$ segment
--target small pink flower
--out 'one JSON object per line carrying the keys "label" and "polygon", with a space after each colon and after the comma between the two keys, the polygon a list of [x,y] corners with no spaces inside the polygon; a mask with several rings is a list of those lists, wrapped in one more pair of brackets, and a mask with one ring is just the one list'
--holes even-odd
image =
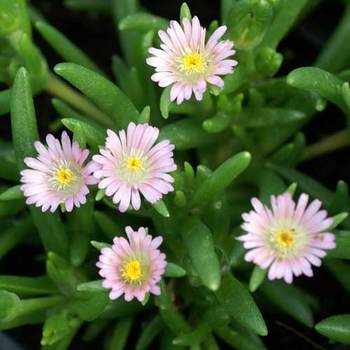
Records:
{"label": "small pink flower", "polygon": [[38,153],[37,158],[28,157],[24,159],[25,164],[30,168],[21,171],[21,189],[27,198],[26,204],[34,204],[45,212],[50,208],[50,212],[54,212],[60,204],[64,204],[67,211],[71,212],[74,206],[78,207],[82,204],[86,204],[86,196],[89,192],[87,185],[96,184],[97,180],[92,176],[92,172],[98,167],[93,161],[84,166],[84,162],[90,153],[87,149],[81,149],[76,141],[72,143],[67,133],[64,131],[61,137],[61,142],[50,134],[46,136],[47,147],[37,140],[34,145]]}
{"label": "small pink flower", "polygon": [[156,73],[152,75],[151,79],[159,84],[160,88],[172,85],[170,96],[171,101],[176,100],[177,104],[181,104],[185,100],[189,100],[193,93],[198,101],[202,100],[203,95],[207,88],[207,82],[222,88],[225,82],[219,76],[233,73],[233,67],[237,65],[237,61],[227,58],[235,54],[235,50],[233,50],[233,42],[228,40],[218,42],[227,29],[226,26],[222,26],[215,30],[205,44],[206,29],[201,26],[197,17],[193,17],[192,21],[187,18],[183,18],[182,26],[176,21],[170,21],[170,26],[166,31],[159,30],[159,36],[162,42],[161,49],[150,48],[149,52],[152,56],[146,60],[147,64],[156,68]]}
{"label": "small pink flower", "polygon": [[308,195],[302,194],[296,204],[289,193],[285,193],[276,197],[271,195],[271,209],[261,203],[257,198],[253,198],[251,202],[254,210],[242,215],[244,221],[242,228],[248,233],[237,238],[244,242],[244,247],[249,250],[244,257],[246,261],[253,262],[263,269],[268,269],[268,276],[270,280],[283,278],[288,283],[292,283],[293,275],[298,276],[304,274],[309,277],[313,276],[311,265],[320,266],[321,260],[326,254],[325,249],[335,249],[335,236],[327,231],[333,223],[333,219],[328,217],[326,211],[320,209],[322,203],[318,200],[313,200],[308,207]]}
{"label": "small pink flower", "polygon": [[113,244],[110,248],[102,248],[97,267],[100,269],[99,274],[104,278],[102,287],[112,289],[109,295],[112,300],[119,298],[123,294],[126,301],[130,301],[135,297],[141,302],[144,300],[147,293],[151,293],[156,295],[160,294],[159,282],[166,269],[166,256],[158,248],[162,242],[162,237],[159,236],[155,238],[147,234],[146,229],[141,227],[135,232],[129,225],[125,230],[127,234],[128,240],[122,237],[114,237]]}
{"label": "small pink flower", "polygon": [[130,203],[135,210],[139,210],[141,203],[140,193],[151,203],[155,203],[165,194],[173,190],[171,183],[175,180],[166,173],[174,171],[176,168],[173,158],[173,152],[174,146],[167,139],[155,145],[154,144],[159,134],[159,129],[145,124],[139,124],[129,123],[127,131],[123,130],[119,131],[118,136],[113,130],[107,130],[107,135],[105,147],[100,150],[100,154],[93,157],[93,160],[100,164],[101,168],[93,173],[96,178],[101,179],[98,185],[100,189],[104,189],[107,196],[113,196],[113,202],[119,205],[119,210],[124,213],[128,208]]}

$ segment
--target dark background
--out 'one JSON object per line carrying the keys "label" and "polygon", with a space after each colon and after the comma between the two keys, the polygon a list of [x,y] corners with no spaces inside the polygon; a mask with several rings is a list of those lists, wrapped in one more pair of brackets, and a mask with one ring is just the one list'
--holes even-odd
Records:
{"label": "dark background", "polygon": [[[62,1],[46,0],[34,0],[30,2],[39,9],[52,25],[56,27],[87,53],[104,71],[110,74],[111,56],[120,50],[115,34],[115,28],[111,16],[99,16],[83,12],[69,10],[62,5]],[[312,65],[327,39],[334,30],[343,10],[343,2],[336,0],[325,0],[285,38],[278,49],[284,56],[284,63],[278,75],[285,75],[296,67]],[[268,349],[287,350],[332,349],[337,350],[349,348],[341,345],[330,345],[326,339],[315,332],[286,317],[265,312],[264,315],[268,324],[269,334],[264,340]],[[348,182],[349,177],[349,149],[346,148],[301,164],[300,169],[334,190],[338,179]],[[319,320],[332,314],[345,312],[344,305],[349,309],[348,296],[324,269],[317,273],[314,279],[300,281],[308,290],[317,290],[322,304],[321,313],[317,316]],[[303,129],[308,143],[315,142],[326,136],[345,127],[345,116],[336,108],[330,104],[324,112],[320,113]],[[214,19],[219,18],[219,1],[207,0],[187,0],[193,14],[199,16],[202,24],[206,26]],[[141,0],[142,4],[153,13],[171,19],[177,19],[182,1],[174,0]],[[39,349],[41,334],[41,326],[29,326],[7,332],[23,345],[24,349],[32,350]],[[42,135],[46,134],[48,125],[55,117],[48,94],[43,93],[36,97],[36,110]],[[22,255],[18,248],[15,253],[11,253],[1,262],[0,267],[7,266],[5,272],[9,273],[7,263],[12,264],[16,262],[11,272],[15,273],[24,262],[26,255],[24,250]],[[41,48],[51,67],[60,62],[59,58],[37,33],[33,33],[35,40]],[[99,338],[93,343],[81,343],[78,336],[71,349],[103,349],[103,338]],[[10,138],[10,123],[2,121],[0,132],[1,137]],[[139,324],[132,328],[137,336]],[[42,270],[44,265],[38,262],[38,269]],[[330,300],[329,295],[338,297]],[[133,343],[127,347],[133,349]],[[156,343],[151,349],[157,349]],[[219,344],[225,350],[225,345]]]}

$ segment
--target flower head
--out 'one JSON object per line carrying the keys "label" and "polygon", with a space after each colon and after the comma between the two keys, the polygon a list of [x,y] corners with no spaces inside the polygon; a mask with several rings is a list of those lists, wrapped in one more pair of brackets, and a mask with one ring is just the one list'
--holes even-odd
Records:
{"label": "flower head", "polygon": [[104,279],[102,287],[111,289],[110,299],[116,299],[123,294],[126,301],[130,301],[135,297],[142,302],[148,292],[156,295],[160,295],[160,288],[158,284],[165,271],[166,265],[166,256],[158,248],[162,242],[162,237],[159,236],[155,238],[147,234],[146,229],[141,226],[136,232],[130,227],[126,227],[126,231],[128,239],[121,237],[114,237],[113,244],[110,248],[103,248],[97,264],[100,270],[99,273]]}
{"label": "flower head", "polygon": [[24,159],[24,163],[29,167],[21,172],[21,189],[27,198],[26,203],[35,205],[42,208],[43,212],[49,209],[53,213],[60,204],[64,204],[67,211],[71,212],[74,206],[78,207],[82,204],[86,204],[86,196],[89,192],[88,185],[97,183],[97,180],[92,176],[92,172],[97,168],[95,162],[89,162],[86,166],[84,163],[89,154],[88,149],[81,149],[76,141],[72,143],[67,133],[64,131],[61,137],[61,141],[50,134],[46,136],[47,147],[37,140],[34,145],[38,153],[37,158],[28,157]]}
{"label": "flower head", "polygon": [[268,276],[270,280],[283,278],[288,283],[293,282],[293,275],[298,276],[304,274],[309,277],[313,276],[311,265],[320,266],[321,260],[327,253],[323,250],[335,248],[335,236],[327,231],[333,223],[333,219],[328,217],[326,210],[320,210],[321,203],[318,199],[313,201],[308,205],[308,195],[302,194],[296,204],[289,193],[285,193],[276,197],[271,196],[271,209],[262,204],[257,198],[251,200],[254,210],[242,215],[244,221],[242,228],[248,233],[237,238],[244,242],[244,247],[249,250],[244,257],[246,261],[253,262],[263,269],[269,269]]}
{"label": "flower head", "polygon": [[176,166],[173,159],[173,151],[174,147],[167,139],[155,145],[154,144],[159,134],[159,130],[146,124],[139,124],[129,123],[127,131],[122,130],[117,134],[111,130],[107,130],[107,135],[105,147],[100,150],[100,154],[93,157],[93,160],[100,164],[102,167],[94,172],[94,176],[100,179],[99,188],[104,189],[107,196],[113,196],[113,202],[119,205],[119,209],[122,213],[127,210],[130,203],[135,210],[139,210],[141,202],[140,193],[151,203],[155,203],[165,194],[173,190],[171,183],[175,180],[167,173],[175,170]]}
{"label": "flower head", "polygon": [[193,17],[192,21],[187,18],[183,18],[182,26],[176,21],[170,21],[170,27],[165,31],[159,31],[159,36],[162,42],[161,49],[150,48],[149,53],[154,56],[148,58],[146,62],[151,66],[155,67],[156,73],[152,75],[151,79],[156,82],[162,87],[172,85],[170,96],[171,101],[176,100],[178,104],[190,99],[193,92],[197,100],[201,100],[206,89],[208,83],[218,86],[222,88],[225,82],[218,76],[232,73],[237,61],[227,58],[234,55],[233,42],[228,40],[218,42],[226,30],[226,26],[222,26],[215,30],[205,44],[206,29],[201,26],[197,17]]}

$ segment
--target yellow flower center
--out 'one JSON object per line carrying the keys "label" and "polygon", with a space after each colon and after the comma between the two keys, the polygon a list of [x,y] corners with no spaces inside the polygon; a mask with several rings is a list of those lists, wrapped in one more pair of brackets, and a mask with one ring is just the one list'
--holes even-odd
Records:
{"label": "yellow flower center", "polygon": [[190,54],[186,55],[183,59],[183,65],[185,70],[190,72],[194,72],[198,73],[202,71],[205,65],[205,62],[201,55],[194,53],[195,54]]}
{"label": "yellow flower center", "polygon": [[142,268],[140,261],[136,259],[132,260],[131,260],[124,264],[124,265],[121,270],[121,272],[122,278],[126,281],[124,282],[132,283],[139,282],[143,275]]}
{"label": "yellow flower center", "polygon": [[287,248],[288,248],[292,247],[295,243],[295,235],[293,231],[289,230],[282,230],[278,232],[277,232],[275,236],[275,239],[277,243],[280,247]]}
{"label": "yellow flower center", "polygon": [[127,160],[127,168],[132,171],[138,171],[142,170],[142,162],[140,158],[134,157],[129,157]]}
{"label": "yellow flower center", "polygon": [[59,168],[56,173],[55,176],[56,181],[63,187],[69,186],[68,185],[74,180],[74,176],[72,172],[69,168],[63,166]]}

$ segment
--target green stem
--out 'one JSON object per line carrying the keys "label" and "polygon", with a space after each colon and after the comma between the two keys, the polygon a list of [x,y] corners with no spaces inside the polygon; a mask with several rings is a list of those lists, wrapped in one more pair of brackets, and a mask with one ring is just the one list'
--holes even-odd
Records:
{"label": "green stem", "polygon": [[322,155],[347,146],[350,145],[350,132],[348,129],[335,133],[332,135],[327,137],[320,141],[309,146],[305,150],[303,160],[308,160]]}
{"label": "green stem", "polygon": [[79,110],[84,114],[93,118],[101,124],[107,127],[111,127],[112,123],[108,115],[102,112],[91,102],[82,95],[72,88],[67,84],[59,79],[49,71],[48,82],[46,88],[47,92],[55,96],[60,98]]}

